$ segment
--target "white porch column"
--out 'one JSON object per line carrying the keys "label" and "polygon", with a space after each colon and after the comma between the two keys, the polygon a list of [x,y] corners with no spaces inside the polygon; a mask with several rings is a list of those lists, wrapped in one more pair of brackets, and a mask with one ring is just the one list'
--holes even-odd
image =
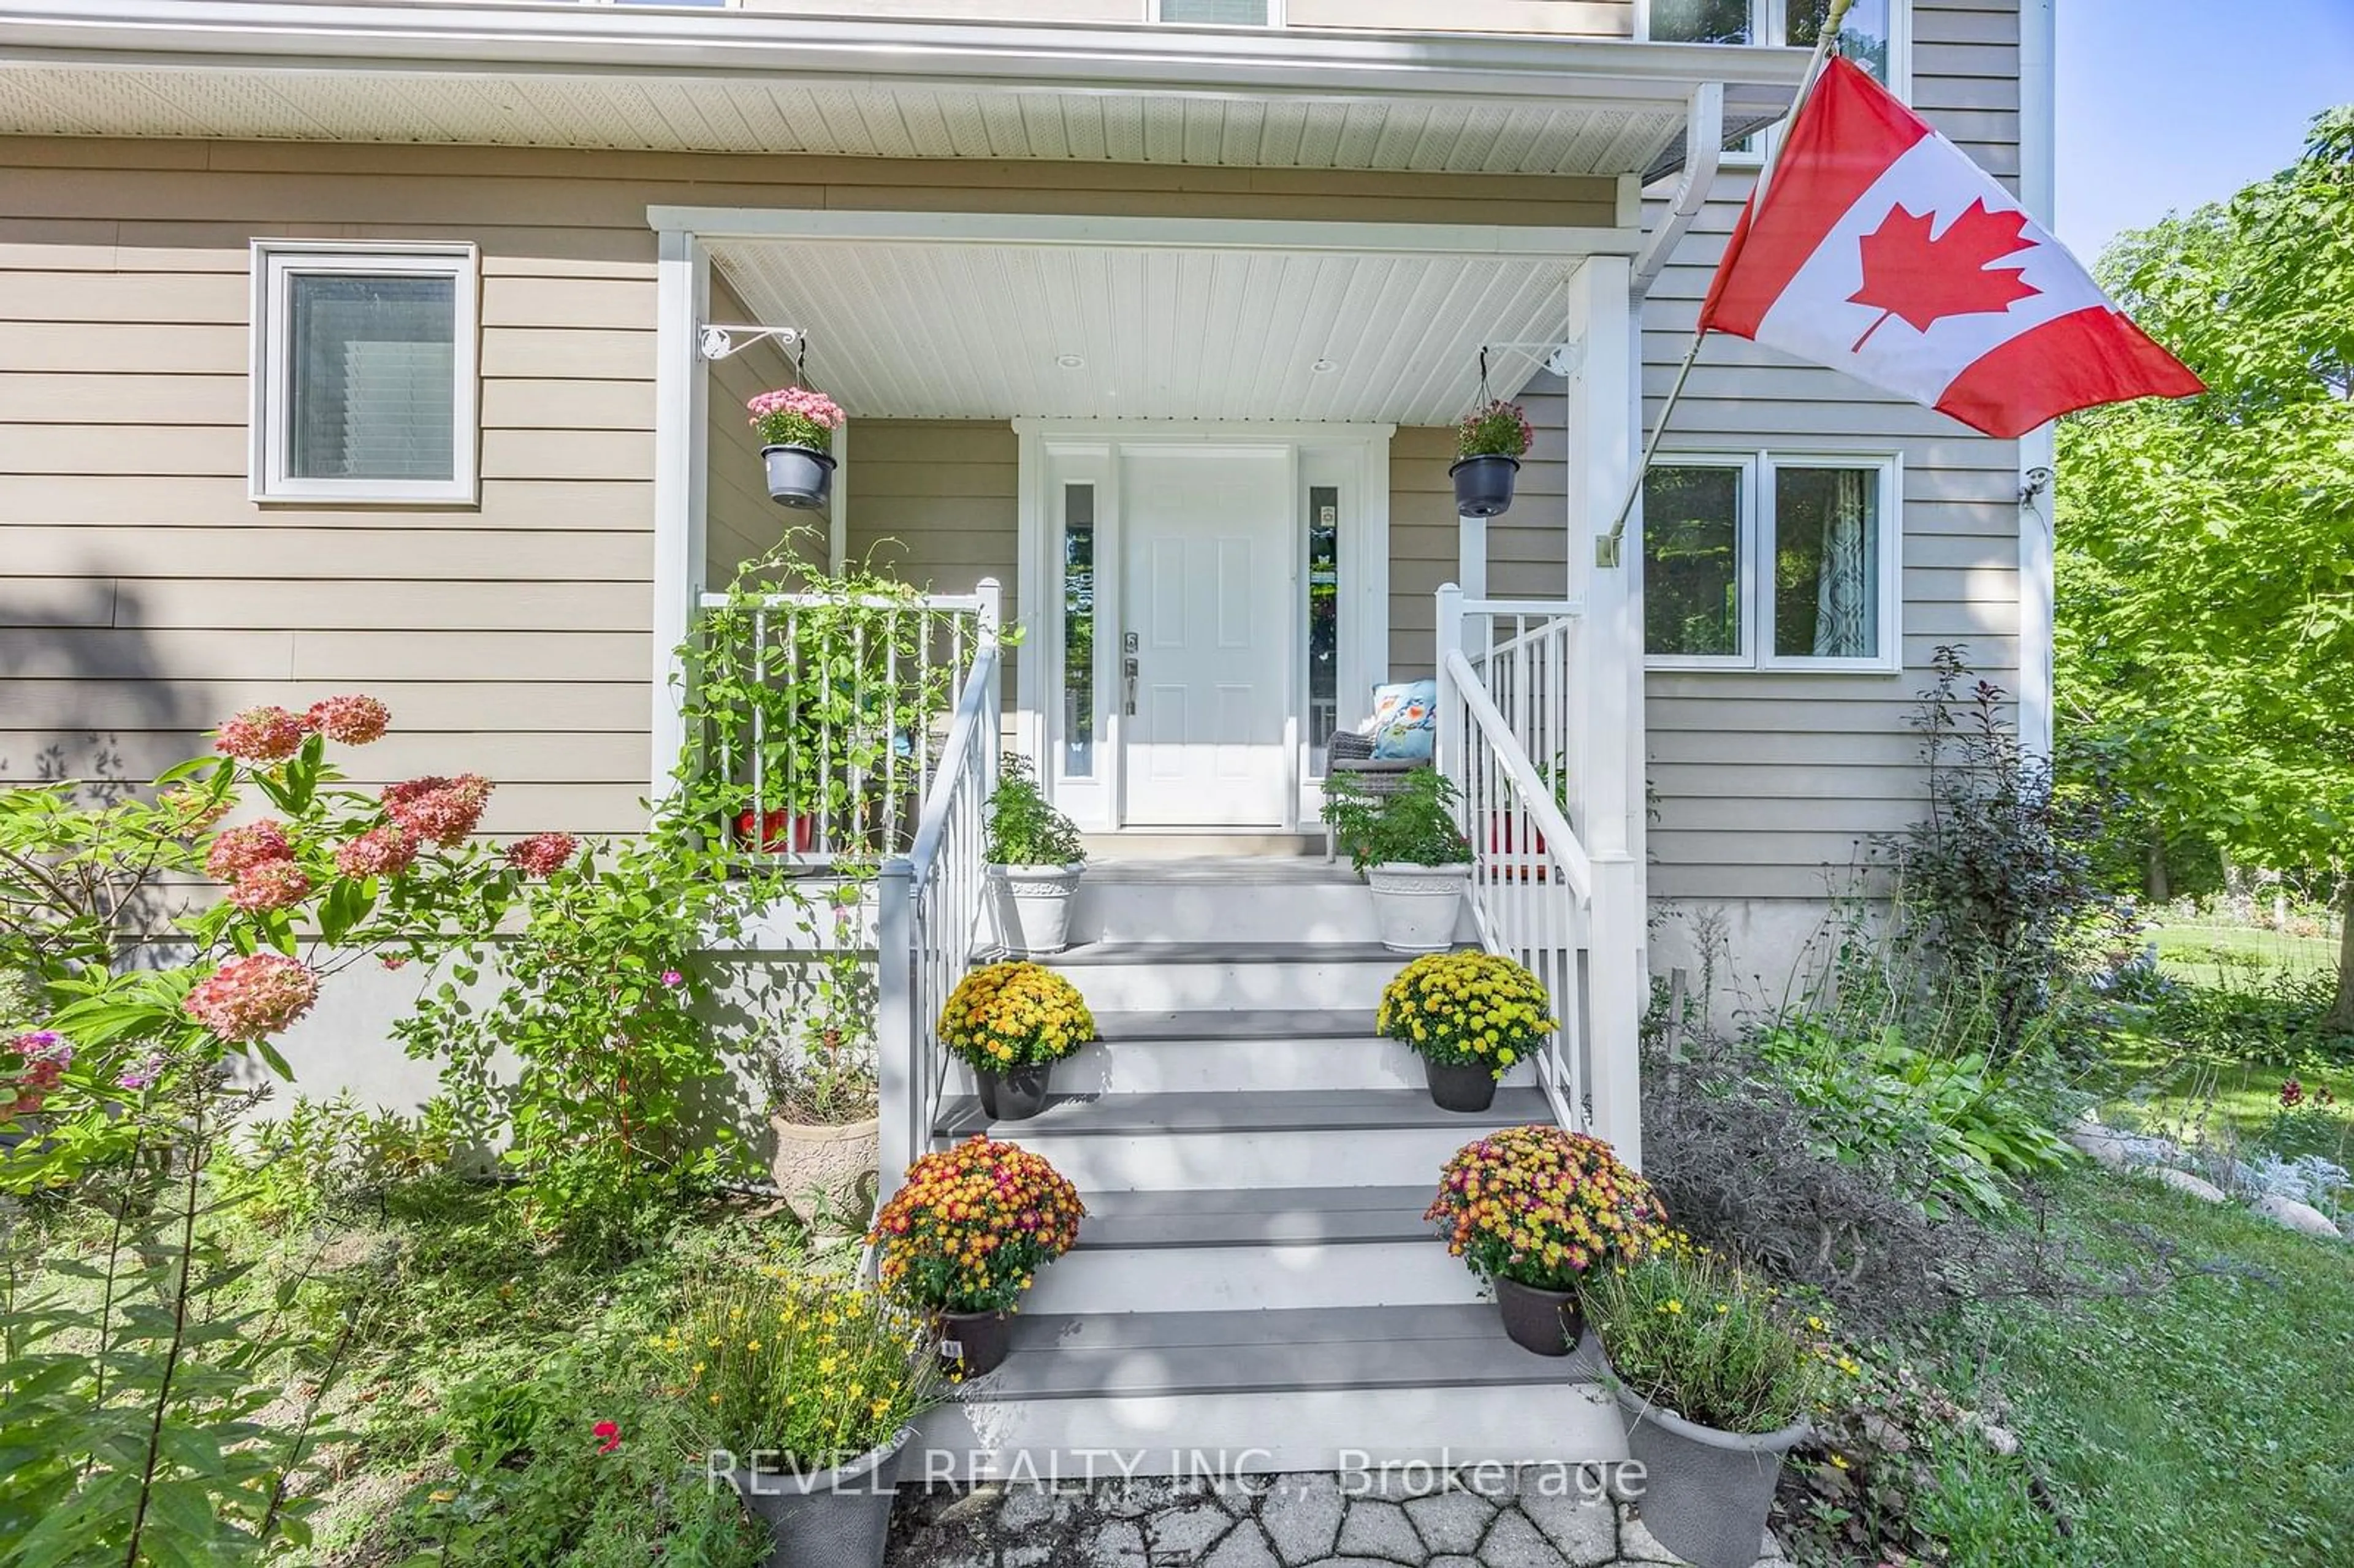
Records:
{"label": "white porch column", "polygon": [[1488,574],[1488,519],[1458,515],[1458,567],[1455,581],[1465,598],[1476,600],[1489,599]]}
{"label": "white porch column", "polygon": [[685,736],[682,711],[684,667],[676,653],[687,637],[706,576],[705,515],[707,372],[698,344],[698,325],[708,315],[709,266],[707,254],[690,230],[660,230],[657,271],[657,355],[652,634],[651,799],[668,796]]}
{"label": "white porch column", "polygon": [[[1569,281],[1569,326],[1584,348],[1568,391],[1568,539],[1571,593],[1585,603],[1585,672],[1576,696],[1584,735],[1583,831],[1594,872],[1588,995],[1590,1034],[1587,1086],[1596,1130],[1629,1162],[1640,1165],[1641,1147],[1638,1035],[1648,992],[1642,824],[1644,758],[1640,553],[1630,542],[1616,568],[1596,567],[1596,541],[1608,533],[1639,458],[1639,334],[1630,296],[1631,268],[1624,257],[1590,256]],[[1637,510],[1628,538],[1639,540],[1640,513]]]}

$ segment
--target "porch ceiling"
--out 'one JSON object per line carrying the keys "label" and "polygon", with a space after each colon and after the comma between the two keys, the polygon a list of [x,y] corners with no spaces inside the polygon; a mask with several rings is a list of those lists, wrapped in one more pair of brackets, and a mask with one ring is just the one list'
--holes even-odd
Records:
{"label": "porch ceiling", "polygon": [[1680,154],[1686,101],[1701,81],[1723,82],[1728,139],[1777,116],[1791,98],[1804,53],[1602,40],[1124,25],[1084,26],[796,16],[646,5],[290,4],[259,0],[0,0],[0,133],[376,142],[914,158],[1029,159],[1292,168],[1604,175],[1656,171]]}
{"label": "porch ceiling", "polygon": [[903,418],[1040,418],[1343,421],[1430,425],[1453,423],[1476,397],[1480,347],[1492,344],[1490,386],[1500,396],[1517,392],[1564,331],[1564,286],[1575,258],[756,238],[711,242],[712,261],[764,323],[796,326],[810,334],[809,374],[854,416]]}

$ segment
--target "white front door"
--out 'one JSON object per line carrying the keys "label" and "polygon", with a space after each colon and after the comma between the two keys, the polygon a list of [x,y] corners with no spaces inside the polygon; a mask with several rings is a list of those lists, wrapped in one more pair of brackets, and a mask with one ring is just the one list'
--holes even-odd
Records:
{"label": "white front door", "polygon": [[1167,449],[1130,448],[1120,458],[1123,625],[1116,691],[1123,705],[1125,825],[1277,827],[1285,823],[1289,773],[1294,590],[1289,458],[1286,449]]}

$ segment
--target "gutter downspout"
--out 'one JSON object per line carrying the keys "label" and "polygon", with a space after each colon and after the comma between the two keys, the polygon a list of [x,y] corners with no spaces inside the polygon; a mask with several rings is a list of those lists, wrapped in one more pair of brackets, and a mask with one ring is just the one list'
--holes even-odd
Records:
{"label": "gutter downspout", "polygon": [[1632,270],[1630,294],[1638,302],[1645,298],[1708,198],[1722,153],[1723,87],[1720,82],[1702,82],[1688,100],[1682,174],[1658,226],[1651,232]]}
{"label": "gutter downspout", "polygon": [[[2054,425],[2046,423],[2018,440],[2020,664],[2017,722],[2021,747],[2030,755],[2049,757],[2052,751],[2054,721],[2054,572],[2056,499]],[[2031,217],[2048,230],[2052,228],[2056,197],[2056,52],[2055,0],[2021,0],[2020,20],[2020,201]]]}

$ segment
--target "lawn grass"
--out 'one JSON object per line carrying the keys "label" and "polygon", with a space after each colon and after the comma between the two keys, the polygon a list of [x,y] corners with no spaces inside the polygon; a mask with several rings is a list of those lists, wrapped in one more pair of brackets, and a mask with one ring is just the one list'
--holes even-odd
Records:
{"label": "lawn grass", "polygon": [[2321,973],[2335,968],[2338,947],[2335,938],[2296,936],[2281,931],[2245,926],[2167,922],[2152,925],[2147,932],[2162,968],[2185,979],[2212,984],[2229,975],[2262,972]]}
{"label": "lawn grass", "polygon": [[2147,1278],[2154,1294],[2111,1294],[2057,1308],[2008,1301],[1970,1311],[1941,1337],[1948,1377],[1983,1399],[1999,1390],[2029,1459],[2042,1477],[2073,1532],[1987,1543],[1954,1559],[1994,1568],[2052,1561],[2080,1568],[2321,1568],[2354,1562],[2354,1250],[2289,1233],[2232,1205],[2211,1206],[2135,1179],[2089,1172],[2061,1183],[2054,1223],[2105,1269]]}

